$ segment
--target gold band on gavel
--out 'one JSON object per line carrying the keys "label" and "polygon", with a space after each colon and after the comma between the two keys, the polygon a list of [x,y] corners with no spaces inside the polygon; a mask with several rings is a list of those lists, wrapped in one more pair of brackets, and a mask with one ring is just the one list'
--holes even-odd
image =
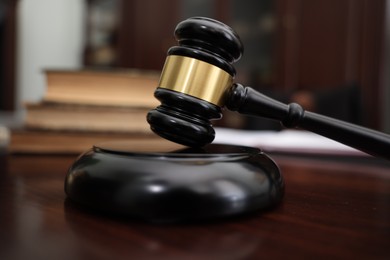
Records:
{"label": "gold band on gavel", "polygon": [[189,57],[174,55],[169,55],[166,60],[161,76],[159,84],[159,88],[164,88],[183,93],[209,102],[218,106],[223,106],[226,93],[233,83],[233,77],[228,73],[222,69],[206,62]]}

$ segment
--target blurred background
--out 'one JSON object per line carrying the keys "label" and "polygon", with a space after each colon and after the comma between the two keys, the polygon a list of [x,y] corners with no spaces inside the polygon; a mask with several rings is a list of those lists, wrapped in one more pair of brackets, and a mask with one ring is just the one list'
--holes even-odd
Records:
{"label": "blurred background", "polygon": [[[206,16],[223,21],[237,31],[245,46],[244,55],[236,65],[238,82],[251,86],[268,95],[285,102],[298,102],[307,109],[390,133],[390,0],[163,0],[1,0],[0,4],[0,125],[13,126],[22,121],[24,102],[33,102],[41,99],[45,90],[44,69],[75,69],[88,67],[105,68],[133,68],[149,70],[161,70],[169,47],[176,45],[172,32],[179,21],[192,16]],[[277,129],[280,125],[266,120],[239,116],[229,112],[219,124],[235,128],[256,129]]]}

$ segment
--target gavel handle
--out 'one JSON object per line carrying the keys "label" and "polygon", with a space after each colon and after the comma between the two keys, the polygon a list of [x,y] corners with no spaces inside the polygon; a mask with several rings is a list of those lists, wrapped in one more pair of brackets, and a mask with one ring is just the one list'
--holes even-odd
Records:
{"label": "gavel handle", "polygon": [[381,157],[390,160],[390,135],[385,134],[377,131],[339,120],[314,113],[306,111],[298,104],[292,103],[288,105],[275,100],[260,93],[249,87],[244,87],[236,82],[231,89],[226,102],[226,107],[231,110],[244,114],[263,117],[280,121],[286,127],[291,128],[298,127],[318,134],[334,140],[367,153],[377,157]]}

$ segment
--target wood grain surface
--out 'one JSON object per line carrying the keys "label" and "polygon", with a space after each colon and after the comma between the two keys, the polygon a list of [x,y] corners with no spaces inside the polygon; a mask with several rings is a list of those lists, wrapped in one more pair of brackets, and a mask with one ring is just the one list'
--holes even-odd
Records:
{"label": "wood grain surface", "polygon": [[275,208],[269,210],[235,218],[198,223],[176,224],[154,224],[103,215],[80,208],[67,200],[63,188],[65,175],[75,156],[43,155],[7,155],[0,158],[0,259],[262,259],[284,258],[289,259],[390,259],[390,163],[377,160],[356,161],[337,158],[305,157],[285,155],[272,155],[283,173],[286,183],[286,193],[282,204]]}

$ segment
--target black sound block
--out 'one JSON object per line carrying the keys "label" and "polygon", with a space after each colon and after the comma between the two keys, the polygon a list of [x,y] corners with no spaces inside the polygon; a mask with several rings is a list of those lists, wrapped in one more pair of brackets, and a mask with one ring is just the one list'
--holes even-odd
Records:
{"label": "black sound block", "polygon": [[169,147],[161,147],[157,141],[155,145],[148,144],[146,149],[139,149],[139,145],[129,141],[120,142],[116,141],[98,144],[80,156],[69,169],[65,181],[65,192],[71,201],[88,208],[132,218],[140,218],[144,220],[156,222],[179,222],[191,220],[219,218],[246,213],[274,206],[281,201],[284,193],[284,184],[282,176],[277,166],[266,154],[255,148],[227,145],[211,144],[199,149],[173,145]]}

